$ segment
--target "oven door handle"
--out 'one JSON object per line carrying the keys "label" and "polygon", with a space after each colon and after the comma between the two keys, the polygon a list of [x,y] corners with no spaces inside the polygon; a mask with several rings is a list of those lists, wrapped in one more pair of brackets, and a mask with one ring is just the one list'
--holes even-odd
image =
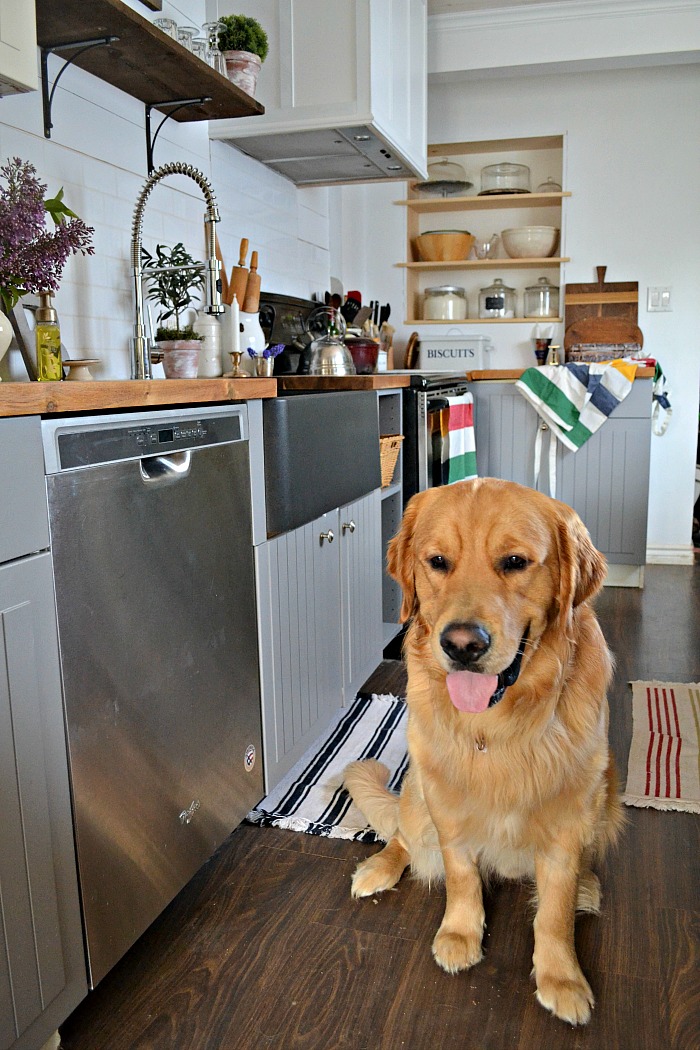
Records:
{"label": "oven door handle", "polygon": [[185,479],[190,473],[191,465],[192,449],[166,455],[145,457],[138,462],[142,481],[148,485],[168,485]]}

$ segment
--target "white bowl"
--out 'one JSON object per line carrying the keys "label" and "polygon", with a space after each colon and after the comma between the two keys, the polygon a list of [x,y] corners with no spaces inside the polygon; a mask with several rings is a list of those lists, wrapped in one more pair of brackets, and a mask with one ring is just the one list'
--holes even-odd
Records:
{"label": "white bowl", "polygon": [[504,248],[510,258],[545,258],[550,256],[554,253],[557,243],[559,232],[558,228],[547,226],[529,226],[525,227],[503,230],[501,235]]}

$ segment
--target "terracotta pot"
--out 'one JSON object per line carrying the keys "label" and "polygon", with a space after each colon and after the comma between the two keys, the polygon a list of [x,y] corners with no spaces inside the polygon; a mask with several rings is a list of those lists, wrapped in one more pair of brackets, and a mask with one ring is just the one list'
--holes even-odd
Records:
{"label": "terracotta pot", "polygon": [[198,372],[201,347],[201,342],[197,340],[170,340],[162,341],[157,344],[163,353],[163,367],[166,378],[177,379],[184,379],[197,378]]}
{"label": "terracotta pot", "polygon": [[258,76],[261,68],[261,59],[255,54],[244,51],[227,51],[223,53],[226,65],[227,75],[231,81],[252,97],[255,97]]}

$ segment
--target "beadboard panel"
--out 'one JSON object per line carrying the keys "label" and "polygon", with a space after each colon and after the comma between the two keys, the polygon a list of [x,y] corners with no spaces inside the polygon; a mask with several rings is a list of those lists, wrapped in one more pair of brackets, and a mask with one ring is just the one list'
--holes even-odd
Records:
{"label": "beadboard panel", "polygon": [[375,490],[365,497],[342,508],[340,514],[341,587],[343,618],[343,657],[344,701],[346,706],[351,702],[366,679],[381,661],[383,644],[382,637],[382,564],[380,490]]}
{"label": "beadboard panel", "polygon": [[[292,531],[279,536],[256,548],[256,568],[258,583],[266,791],[270,790],[304,753],[310,744],[318,737],[341,704],[342,693],[340,578],[338,563],[338,512],[334,511]],[[334,543],[319,539],[329,529],[334,533]]]}

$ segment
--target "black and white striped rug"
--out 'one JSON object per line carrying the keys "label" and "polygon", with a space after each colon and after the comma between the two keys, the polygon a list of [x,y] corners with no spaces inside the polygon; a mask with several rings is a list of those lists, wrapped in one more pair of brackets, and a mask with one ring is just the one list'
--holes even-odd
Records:
{"label": "black and white striped rug", "polygon": [[378,838],[352,800],[342,783],[344,769],[352,761],[369,758],[381,760],[392,772],[388,788],[397,792],[408,765],[406,742],[407,707],[404,699],[390,695],[365,695],[360,694],[348,709],[340,712],[324,735],[275,788],[246,818],[249,822],[264,826],[273,826],[323,836],[350,839],[365,842],[377,842]]}

